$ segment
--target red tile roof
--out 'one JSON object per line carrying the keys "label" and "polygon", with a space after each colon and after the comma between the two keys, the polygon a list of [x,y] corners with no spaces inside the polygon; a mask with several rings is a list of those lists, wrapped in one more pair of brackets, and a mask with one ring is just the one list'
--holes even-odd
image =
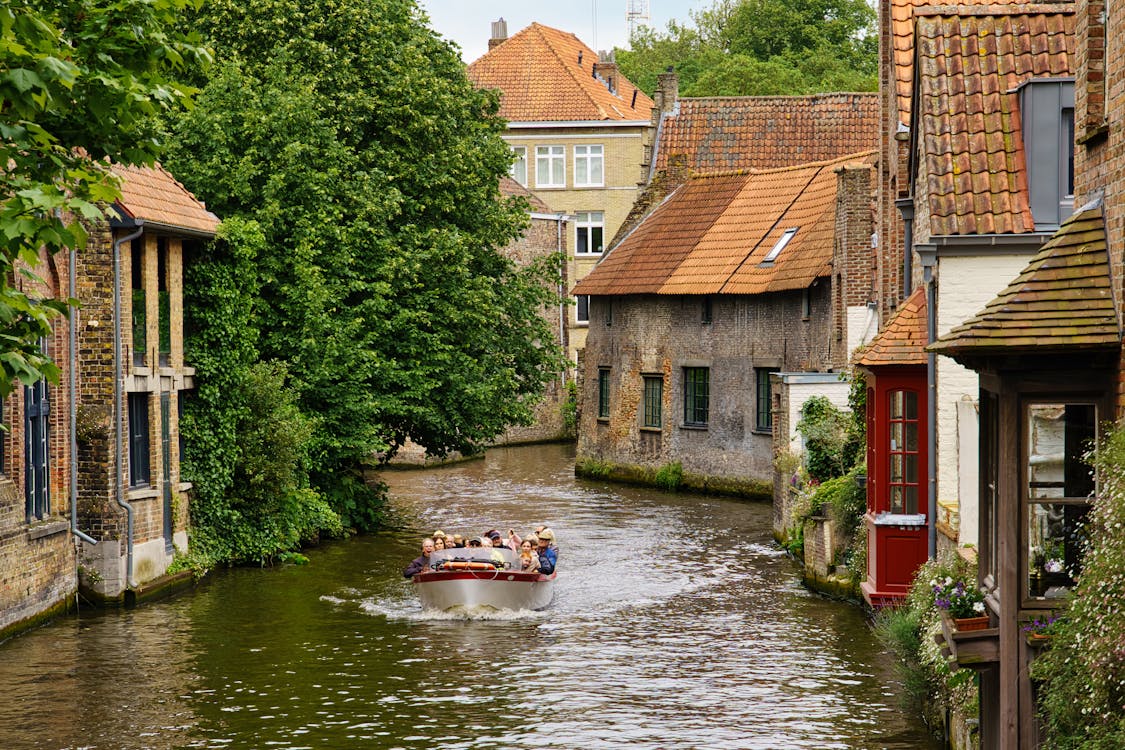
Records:
{"label": "red tile roof", "polygon": [[880,333],[872,340],[855,362],[864,367],[895,365],[924,365],[928,361],[925,349],[928,338],[927,307],[924,287],[918,287],[903,303]]}
{"label": "red tile roof", "polygon": [[1014,280],[978,314],[953,329],[929,347],[933,350],[948,355],[1007,353],[1032,350],[1110,348],[1120,347],[1121,339],[1113,298],[1102,208],[1099,204],[1082,208],[1067,220]]}
{"label": "red tile roof", "polygon": [[[590,273],[575,286],[574,293],[596,295],[649,294],[752,294],[805,288],[816,279],[830,274],[835,222],[837,169],[852,162],[873,163],[873,150],[834,160],[777,170],[697,175],[681,186],[639,224],[635,230],[607,254]],[[797,227],[797,232],[773,263],[763,260],[787,229]]]}
{"label": "red tile roof", "polygon": [[682,158],[683,166],[698,173],[743,169],[772,169],[838,158],[876,147],[879,133],[879,101],[876,93],[838,93],[811,96],[680,98],[674,111],[665,115],[661,125],[655,160],[656,170],[668,169],[670,160]]}
{"label": "red tile roof", "polygon": [[607,121],[650,121],[653,100],[620,73],[615,76],[615,93],[610,92],[605,82],[593,76],[593,66],[599,56],[573,34],[534,23],[491,50],[467,67],[469,78],[479,87],[501,90],[501,116],[512,122]]}
{"label": "red tile roof", "polygon": [[932,235],[1033,232],[1016,87],[1031,78],[1068,76],[1073,69],[1074,33],[1073,5],[956,6],[916,9],[919,123],[914,137],[922,151]]}
{"label": "red tile roof", "polygon": [[130,218],[141,219],[148,223],[161,225],[165,227],[212,235],[216,232],[219,222],[218,218],[206,209],[205,205],[201,202],[160,165],[156,163],[154,167],[115,165],[111,169],[121,180],[121,197],[116,205]]}

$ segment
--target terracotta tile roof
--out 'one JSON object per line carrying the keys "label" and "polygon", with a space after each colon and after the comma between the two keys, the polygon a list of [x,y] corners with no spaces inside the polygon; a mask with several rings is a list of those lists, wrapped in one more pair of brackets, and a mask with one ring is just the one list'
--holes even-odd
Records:
{"label": "terracotta tile roof", "polygon": [[771,169],[833,159],[877,147],[879,128],[879,101],[876,93],[838,93],[812,96],[681,98],[673,112],[664,115],[655,156],[655,169],[666,170],[673,159],[697,173],[743,169]]}
{"label": "terracotta tile roof", "polygon": [[121,196],[117,205],[127,216],[167,227],[212,235],[216,232],[219,222],[218,218],[206,209],[205,205],[201,202],[160,165],[156,163],[154,167],[114,165],[111,170],[121,178]]}
{"label": "terracotta tile roof", "polygon": [[857,359],[856,364],[866,367],[893,365],[924,365],[928,361],[925,349],[928,337],[925,288],[920,286],[905,300],[885,327],[870,343]]}
{"label": "terracotta tile roof", "polygon": [[[804,288],[830,272],[835,222],[837,169],[849,163],[874,161],[873,151],[833,160],[778,170],[695,175],[675,191],[628,236],[612,249],[574,289],[577,294],[606,295],[639,294],[751,294]],[[773,263],[763,260],[787,229],[799,229]]]}
{"label": "terracotta tile roof", "polygon": [[526,199],[530,205],[531,212],[546,213],[557,213],[549,208],[541,199],[528,189],[520,184],[511,177],[505,176],[500,179],[500,193],[506,197],[522,197]]}
{"label": "terracotta tile roof", "polygon": [[1020,6],[1027,12],[1037,12],[1033,9],[1046,7],[1058,9],[1058,5],[1039,5],[1023,4],[1001,0],[963,0],[953,5],[943,6],[928,0],[891,0],[890,6],[895,90],[899,114],[899,121],[906,125],[910,125],[912,91],[914,71],[915,16],[931,14],[938,8],[947,9],[977,7],[1002,8],[1006,6]]}
{"label": "terracotta tile roof", "polygon": [[933,350],[948,355],[1029,350],[1119,347],[1121,340],[1111,287],[1104,220],[1101,204],[1084,207],[1067,220],[1014,280],[978,314],[962,323],[929,347]]}
{"label": "terracotta tile roof", "polygon": [[983,6],[924,8],[917,9],[917,53],[919,96],[915,141],[921,144],[932,235],[1033,232],[1034,226],[1030,208],[1017,94],[1013,89],[1031,78],[1068,76],[1073,69],[1074,19],[1071,4],[1045,5]]}
{"label": "terracotta tile roof", "polygon": [[598,61],[598,55],[571,33],[534,23],[486,53],[468,67],[468,76],[478,87],[499,89],[501,93],[500,115],[512,122],[601,121],[650,121],[653,100],[618,72],[615,83],[616,93],[610,93],[606,84],[593,76],[593,64]]}

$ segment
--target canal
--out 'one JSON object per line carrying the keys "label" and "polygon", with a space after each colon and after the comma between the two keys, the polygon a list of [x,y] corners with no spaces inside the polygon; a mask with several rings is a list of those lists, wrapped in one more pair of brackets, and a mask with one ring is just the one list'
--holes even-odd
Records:
{"label": "canal", "polygon": [[[0,749],[63,748],[98,750],[197,748],[628,748],[632,750],[684,748],[931,748],[924,726],[901,710],[891,659],[874,640],[859,609],[812,595],[801,587],[795,566],[771,542],[769,505],[576,481],[569,447],[541,446],[490,451],[486,459],[438,469],[388,473],[399,529],[313,549],[309,565],[223,571],[205,580],[194,593],[133,610],[66,618],[0,645]],[[400,570],[416,554],[422,532],[479,533],[493,527],[524,531],[545,520],[556,530],[561,551],[555,602],[545,612],[467,620],[422,612]]]}

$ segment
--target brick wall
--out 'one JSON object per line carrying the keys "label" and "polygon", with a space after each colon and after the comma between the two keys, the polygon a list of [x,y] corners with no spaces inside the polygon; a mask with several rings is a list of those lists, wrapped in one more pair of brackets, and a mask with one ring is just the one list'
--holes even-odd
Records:
{"label": "brick wall", "polygon": [[902,298],[903,222],[894,202],[909,185],[906,170],[906,151],[901,140],[896,138],[900,121],[895,84],[891,27],[891,0],[879,0],[879,75],[881,132],[877,187],[877,222],[878,252],[876,258],[877,285],[879,309],[882,321],[888,320]]}
{"label": "brick wall", "polygon": [[837,170],[837,193],[832,285],[833,289],[832,324],[834,340],[831,363],[834,368],[842,369],[847,366],[854,342],[849,342],[849,308],[866,307],[867,303],[876,299],[876,250],[872,246],[872,234],[875,230],[875,205],[873,191],[874,170],[870,165],[847,165]]}

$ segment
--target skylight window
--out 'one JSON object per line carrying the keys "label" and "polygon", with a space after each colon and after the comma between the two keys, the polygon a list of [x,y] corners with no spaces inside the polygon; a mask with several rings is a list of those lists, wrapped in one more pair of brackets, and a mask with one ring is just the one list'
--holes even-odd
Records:
{"label": "skylight window", "polygon": [[786,230],[766,256],[762,262],[764,263],[773,262],[792,239],[800,227],[792,228]]}

